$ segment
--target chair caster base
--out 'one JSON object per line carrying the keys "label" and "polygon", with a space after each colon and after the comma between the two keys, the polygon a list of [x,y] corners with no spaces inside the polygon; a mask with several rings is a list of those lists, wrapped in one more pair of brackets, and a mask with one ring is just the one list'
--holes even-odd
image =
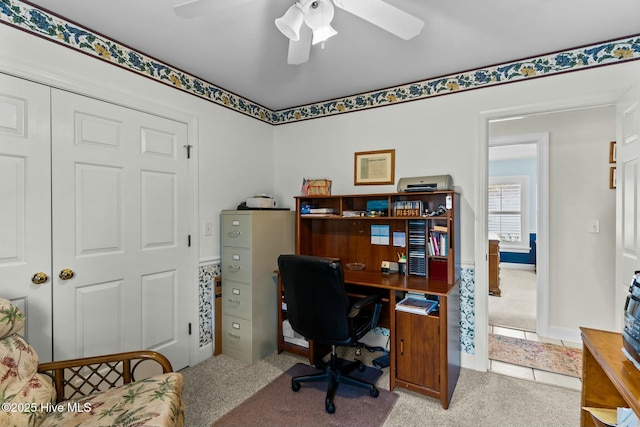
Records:
{"label": "chair caster base", "polygon": [[327,413],[331,414],[335,413],[335,405],[334,403],[330,401],[326,401],[325,404],[325,408]]}

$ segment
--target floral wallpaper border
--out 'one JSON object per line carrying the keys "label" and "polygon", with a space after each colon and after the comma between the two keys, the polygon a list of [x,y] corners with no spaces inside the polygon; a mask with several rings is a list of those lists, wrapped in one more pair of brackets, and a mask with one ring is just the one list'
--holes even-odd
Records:
{"label": "floral wallpaper border", "polygon": [[390,105],[502,84],[640,59],[640,34],[620,39],[483,68],[327,101],[275,111],[269,109],[127,47],[85,28],[69,22],[60,17],[18,0],[0,0],[0,23],[6,24],[82,52],[123,68],[273,125],[283,124]]}
{"label": "floral wallpaper border", "polygon": [[[214,292],[213,287],[215,277],[220,275],[221,267],[219,263],[203,265],[199,266],[199,346],[203,347],[213,342],[213,305]],[[461,272],[460,307],[461,345],[462,352],[469,354],[475,354],[475,269],[472,267],[462,267]],[[375,333],[386,336],[389,336],[389,331],[382,328],[376,328]]]}

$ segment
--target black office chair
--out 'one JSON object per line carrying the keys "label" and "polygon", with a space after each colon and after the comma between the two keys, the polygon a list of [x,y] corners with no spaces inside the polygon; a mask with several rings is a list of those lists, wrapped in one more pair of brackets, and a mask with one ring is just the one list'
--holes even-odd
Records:
{"label": "black office chair", "polygon": [[[287,316],[293,330],[306,338],[314,341],[314,345],[331,345],[331,355],[328,365],[321,360],[314,361],[317,368],[325,369],[323,373],[294,377],[292,381],[292,391],[299,391],[302,382],[328,381],[325,408],[328,413],[335,413],[334,397],[339,383],[345,383],[368,389],[371,397],[378,397],[379,391],[373,384],[348,376],[355,368],[362,372],[365,368],[361,361],[353,361],[341,367],[336,352],[336,346],[346,346],[357,345],[358,340],[377,324],[382,305],[377,295],[371,295],[351,305],[345,290],[343,266],[339,260],[303,255],[279,255],[278,266],[287,305]],[[371,311],[362,309],[373,304]]]}

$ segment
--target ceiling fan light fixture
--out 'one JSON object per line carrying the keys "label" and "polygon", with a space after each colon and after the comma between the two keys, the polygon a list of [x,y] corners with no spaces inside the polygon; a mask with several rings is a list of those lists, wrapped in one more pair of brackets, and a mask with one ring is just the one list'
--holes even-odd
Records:
{"label": "ceiling fan light fixture", "polygon": [[275,22],[276,27],[287,37],[293,41],[298,41],[300,37],[300,30],[304,20],[304,14],[298,3],[296,3],[290,7],[282,17],[276,19]]}
{"label": "ceiling fan light fixture", "polygon": [[327,25],[318,29],[313,29],[312,44],[315,45],[319,43],[322,43],[331,37],[337,34],[337,30],[336,32],[331,25]]}
{"label": "ceiling fan light fixture", "polygon": [[337,34],[337,31],[330,26],[334,16],[334,7],[331,0],[313,0],[309,1],[303,2],[304,19],[306,24],[313,31],[312,43],[313,45],[324,42],[329,38]]}

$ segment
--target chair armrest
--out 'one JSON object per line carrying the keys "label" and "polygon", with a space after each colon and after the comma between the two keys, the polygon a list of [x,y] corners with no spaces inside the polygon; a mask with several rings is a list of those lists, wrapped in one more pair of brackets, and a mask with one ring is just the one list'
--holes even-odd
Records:
{"label": "chair armrest", "polygon": [[135,374],[137,368],[145,361],[151,361],[157,363],[162,369],[162,373],[168,373],[173,371],[170,361],[164,356],[158,352],[145,350],[120,353],[101,356],[74,359],[42,363],[38,367],[38,372],[49,376],[52,380],[57,392],[56,403],[78,396],[85,396],[93,393],[136,381]]}
{"label": "chair armrest", "polygon": [[348,315],[349,318],[353,318],[357,316],[361,309],[379,301],[380,297],[374,294],[375,295],[370,295],[355,302],[352,306],[350,311]]}

